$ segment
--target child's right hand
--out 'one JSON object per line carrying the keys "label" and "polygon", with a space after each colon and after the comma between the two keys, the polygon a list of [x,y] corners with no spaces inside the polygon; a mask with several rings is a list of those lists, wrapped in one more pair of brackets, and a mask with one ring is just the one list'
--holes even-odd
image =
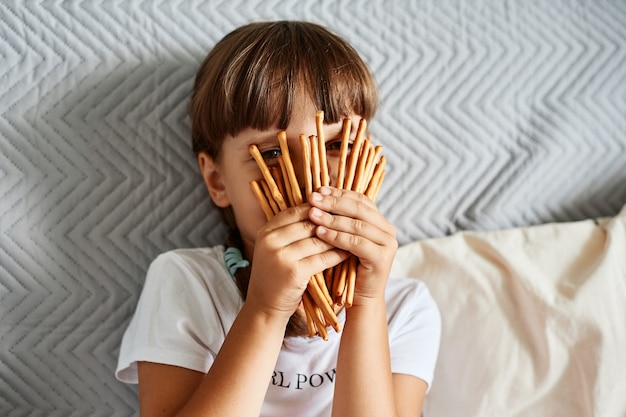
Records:
{"label": "child's right hand", "polygon": [[339,263],[348,257],[348,253],[320,240],[315,234],[315,226],[309,219],[308,214],[311,207],[308,203],[292,207],[278,213],[259,230],[255,243],[251,274],[246,303],[251,303],[266,314],[277,315],[287,320],[298,308],[310,277],[315,274]]}

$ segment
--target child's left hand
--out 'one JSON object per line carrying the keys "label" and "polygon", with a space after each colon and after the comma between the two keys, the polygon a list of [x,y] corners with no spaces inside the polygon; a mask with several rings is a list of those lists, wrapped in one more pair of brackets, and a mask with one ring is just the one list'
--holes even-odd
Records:
{"label": "child's left hand", "polygon": [[361,193],[330,187],[322,187],[316,192],[312,193],[309,199],[309,203],[312,207],[309,213],[310,220],[317,225],[316,234],[320,239],[340,249],[346,250],[359,258],[353,305],[356,305],[370,298],[383,298],[385,287],[398,246],[394,227],[379,211],[374,202]]}

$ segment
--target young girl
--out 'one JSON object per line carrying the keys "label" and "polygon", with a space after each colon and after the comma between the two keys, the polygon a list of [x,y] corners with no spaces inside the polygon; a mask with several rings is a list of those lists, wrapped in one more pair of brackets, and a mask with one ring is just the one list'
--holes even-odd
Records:
{"label": "young girl", "polygon": [[[201,172],[213,202],[224,210],[231,232],[224,247],[181,249],[162,254],[151,264],[137,309],[122,342],[116,377],[125,382],[138,383],[141,416],[420,416],[425,394],[432,379],[440,335],[440,315],[426,288],[418,280],[388,277],[397,247],[394,227],[382,216],[373,202],[360,193],[324,186],[310,194],[306,203],[281,211],[268,222],[248,183],[261,178],[261,173],[248,148],[254,143],[270,166],[280,154],[277,133],[286,130],[293,166],[302,166],[299,134],[316,134],[315,111],[324,110],[329,176],[336,177],[343,118],[351,118],[353,126],[374,116],[377,94],[371,74],[356,52],[345,41],[316,24],[301,22],[272,22],[246,25],[230,33],[215,46],[198,71],[190,106],[193,146]],[[329,330],[328,341],[308,334],[301,302],[309,277],[344,261],[352,253],[359,261],[352,307],[336,310],[342,331]]]}

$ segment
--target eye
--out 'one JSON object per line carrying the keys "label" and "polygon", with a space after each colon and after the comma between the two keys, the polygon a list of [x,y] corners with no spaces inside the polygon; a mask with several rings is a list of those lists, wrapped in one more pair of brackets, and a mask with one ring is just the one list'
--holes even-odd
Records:
{"label": "eye", "polygon": [[280,148],[271,148],[260,151],[261,155],[265,161],[271,161],[269,162],[276,160],[281,154],[281,152]]}
{"label": "eye", "polygon": [[[342,141],[340,139],[336,140],[327,141],[326,146],[327,153],[339,156]],[[352,147],[352,142],[349,142],[348,147],[348,153],[349,153]]]}

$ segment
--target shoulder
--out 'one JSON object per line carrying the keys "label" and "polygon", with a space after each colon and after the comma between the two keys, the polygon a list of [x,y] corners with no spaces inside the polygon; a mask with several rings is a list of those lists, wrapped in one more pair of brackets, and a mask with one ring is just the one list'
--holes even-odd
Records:
{"label": "shoulder", "polygon": [[222,246],[214,246],[216,247],[176,249],[168,251],[160,254],[153,260],[150,266],[150,270],[171,267],[183,268],[195,272],[205,271],[206,268],[217,269],[224,268],[225,266],[223,259],[224,250]]}
{"label": "shoulder", "polygon": [[412,327],[417,324],[423,328],[429,328],[434,332],[438,333],[441,323],[440,313],[437,305],[424,282],[414,278],[390,277],[386,289],[386,299],[388,319],[390,330],[394,327],[401,327],[405,326],[407,322],[412,322]]}
{"label": "shoulder", "polygon": [[216,246],[207,248],[200,248],[178,249],[162,253],[153,260],[147,272],[143,293],[159,293],[174,298],[187,296],[194,299],[198,298],[203,294],[218,294],[223,298],[227,298],[231,301],[236,301],[239,297],[239,292],[235,283],[226,268],[223,257],[224,250],[222,246]]}
{"label": "shoulder", "polygon": [[242,301],[235,283],[226,269],[223,259],[223,247],[180,249],[163,253],[154,259],[150,266],[134,313],[123,337],[118,364],[117,378],[130,382],[137,382],[137,361],[145,361],[167,364],[191,369],[205,373],[212,362],[237,314]]}
{"label": "shoulder", "polygon": [[386,301],[388,306],[400,307],[407,304],[414,304],[426,308],[437,308],[437,307],[425,283],[417,279],[400,277],[390,277],[387,284],[386,293]]}
{"label": "shoulder", "polygon": [[206,280],[206,279],[221,278],[228,273],[223,258],[224,251],[222,246],[214,246],[216,247],[199,248],[177,249],[162,253],[155,258],[151,263],[147,273],[147,280],[158,277],[162,279],[172,279],[185,277]]}

